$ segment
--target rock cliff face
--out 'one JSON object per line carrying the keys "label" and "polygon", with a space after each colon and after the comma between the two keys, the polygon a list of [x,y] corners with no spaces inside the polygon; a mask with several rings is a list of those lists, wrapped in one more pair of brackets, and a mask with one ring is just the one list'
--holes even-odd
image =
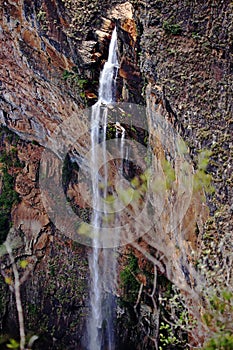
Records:
{"label": "rock cliff face", "polygon": [[[204,252],[211,245],[211,241],[228,241],[232,227],[232,205],[231,201],[232,195],[231,179],[232,175],[232,106],[230,102],[232,79],[232,45],[231,41],[233,31],[231,17],[232,4],[228,1],[215,3],[207,2],[196,5],[186,2],[172,1],[165,4],[160,1],[135,3],[135,14],[140,18],[140,22],[143,28],[140,45],[142,52],[141,69],[149,81],[155,84],[153,89],[155,94],[162,99],[168,117],[187,143],[195,163],[198,152],[203,148],[212,151],[207,171],[213,178],[213,184],[216,189],[214,195],[207,195],[211,218],[206,224],[201,244]],[[211,252],[207,258],[218,260],[216,251],[211,248]],[[229,255],[232,247],[224,244],[224,254]],[[223,271],[219,269],[216,273],[220,279]]]}
{"label": "rock cliff face", "polygon": [[[214,279],[224,284],[227,265],[222,264],[216,270],[213,263],[232,252],[232,178],[232,105],[231,101],[232,71],[232,3],[228,1],[207,2],[198,4],[187,1],[124,1],[55,0],[17,1],[7,0],[1,3],[0,32],[0,60],[1,64],[0,89],[0,118],[2,126],[7,127],[2,134],[1,151],[12,157],[12,139],[10,130],[14,132],[14,161],[7,165],[8,172],[14,174],[14,189],[19,195],[19,201],[13,203],[11,210],[11,221],[16,234],[22,237],[23,245],[18,248],[17,255],[27,256],[29,277],[23,286],[23,299],[25,304],[27,329],[33,332],[39,331],[43,345],[38,342],[37,349],[46,345],[46,349],[84,349],[86,340],[83,336],[88,309],[88,294],[87,287],[88,273],[86,248],[74,243],[56,230],[42,204],[38,182],[39,165],[44,145],[51,140],[56,127],[95,102],[97,97],[99,73],[106,58],[112,29],[116,23],[118,27],[120,62],[117,96],[118,100],[150,105],[153,113],[161,115],[187,143],[194,168],[197,167],[198,152],[205,147],[212,152],[207,170],[213,177],[215,193],[207,194],[208,209],[203,205],[200,197],[195,195],[180,229],[187,233],[182,238],[185,254],[192,262],[191,251],[195,250],[195,260],[204,253],[215,273]],[[158,274],[170,277],[177,274],[184,278],[184,264],[180,263],[182,255],[178,248],[173,246],[171,255],[165,258]],[[15,306],[1,281],[3,303],[0,310],[2,323],[1,330],[15,336],[9,320],[16,320]],[[148,328],[144,324],[140,337],[130,331],[119,335],[119,350],[126,346],[126,338],[130,337],[129,345],[132,349],[151,348],[154,342],[148,336]],[[156,246],[150,247],[147,239],[133,250],[138,259],[141,271],[152,272],[153,268],[143,266],[143,255],[138,249],[142,248],[156,256]],[[119,327],[135,325],[137,321],[132,306],[119,308],[124,315],[120,318]],[[152,307],[145,297],[142,313],[150,317],[150,328],[157,327]],[[151,132],[150,147],[158,150],[152,113],[148,118],[148,124]],[[87,120],[85,114],[75,124],[81,135]],[[166,224],[166,212],[159,230],[161,240],[163,230]],[[166,245],[175,245],[172,237],[168,235],[165,239]],[[139,279],[145,287],[145,296],[149,289],[142,275]],[[166,264],[170,266],[170,276],[165,268]],[[229,286],[233,277],[230,272],[228,279]],[[67,192],[73,195],[70,187]],[[209,209],[210,217],[206,222]]]}

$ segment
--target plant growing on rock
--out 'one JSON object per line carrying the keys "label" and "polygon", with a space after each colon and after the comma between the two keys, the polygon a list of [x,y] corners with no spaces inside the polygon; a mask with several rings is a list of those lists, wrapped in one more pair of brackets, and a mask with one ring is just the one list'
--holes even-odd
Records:
{"label": "plant growing on rock", "polygon": [[[8,345],[7,343],[7,348],[14,349],[27,350],[31,349],[32,345],[39,338],[35,335],[31,336],[26,345],[26,338],[23,308],[20,289],[22,284],[27,279],[31,269],[26,269],[29,263],[26,259],[21,260],[17,263],[13,254],[12,247],[16,247],[20,244],[19,239],[14,239],[12,242],[10,233],[1,248],[1,257],[7,254],[9,259],[8,265],[4,268],[1,269],[1,272],[4,277],[6,283],[9,287],[11,292],[14,293],[18,318],[19,328],[19,334],[20,340],[19,342],[14,339],[10,339]],[[19,271],[19,270],[24,271],[21,277]]]}
{"label": "plant growing on rock", "polygon": [[163,28],[167,34],[178,35],[180,35],[182,33],[182,29],[180,24],[178,23],[173,23],[168,21],[164,21],[163,24]]}
{"label": "plant growing on rock", "polygon": [[137,259],[132,253],[128,256],[127,257],[127,261],[124,268],[120,273],[120,279],[124,297],[127,302],[135,303],[136,301],[137,296],[139,287],[139,284],[136,279],[136,276],[139,270],[137,260]]}
{"label": "plant growing on rock", "polygon": [[10,132],[7,128],[2,128],[1,133],[3,140],[4,149],[0,153],[0,171],[1,181],[0,204],[0,244],[4,242],[6,238],[8,232],[10,228],[11,214],[12,207],[20,201],[19,194],[15,190],[15,180],[18,169],[24,165],[19,161],[17,154],[18,153],[17,148],[18,137],[14,133]]}
{"label": "plant growing on rock", "polygon": [[78,97],[82,99],[82,102],[86,104],[86,101],[85,90],[89,84],[87,80],[80,76],[77,72],[75,66],[73,70],[74,71],[70,71],[66,70],[63,72],[63,78],[68,84],[71,89],[74,90]]}

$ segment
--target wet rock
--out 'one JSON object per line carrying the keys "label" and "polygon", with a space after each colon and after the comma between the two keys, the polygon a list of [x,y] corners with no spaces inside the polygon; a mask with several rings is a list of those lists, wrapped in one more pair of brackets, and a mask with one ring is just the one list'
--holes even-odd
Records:
{"label": "wet rock", "polygon": [[80,49],[79,50],[79,55],[81,56],[82,62],[82,66],[86,68],[92,64],[96,62],[96,56],[94,56],[96,46],[97,42],[93,41],[83,41]]}

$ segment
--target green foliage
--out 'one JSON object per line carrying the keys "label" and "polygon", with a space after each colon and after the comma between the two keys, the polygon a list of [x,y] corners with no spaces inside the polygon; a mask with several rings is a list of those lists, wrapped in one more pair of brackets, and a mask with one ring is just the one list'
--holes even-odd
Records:
{"label": "green foliage", "polygon": [[163,28],[167,34],[178,35],[180,35],[182,33],[182,29],[180,25],[181,24],[174,24],[168,21],[164,21],[163,24]]}
{"label": "green foliage", "polygon": [[187,337],[188,331],[195,327],[195,323],[194,320],[190,319],[188,311],[185,306],[185,302],[184,298],[178,289],[167,279],[163,277],[163,279],[161,279],[161,276],[158,280],[159,288],[161,289],[160,293],[161,295],[160,300],[161,306],[159,337],[159,350],[166,349],[184,349],[187,341]]}
{"label": "green foliage", "polygon": [[215,289],[215,293],[211,296],[207,297],[208,307],[206,307],[206,312],[203,316],[203,320],[204,324],[208,327],[209,331],[209,338],[203,346],[203,350],[233,350],[233,327],[232,329],[233,321],[233,292],[229,290],[224,290],[217,292]]}
{"label": "green foliage", "polygon": [[211,175],[207,173],[207,166],[208,166],[211,154],[211,151],[204,149],[199,153],[198,157],[197,170],[195,174],[194,175],[194,180],[193,185],[194,191],[198,191],[202,189],[203,189],[208,193],[212,194],[215,190],[213,186],[212,185],[212,177]]}
{"label": "green foliage", "polygon": [[31,142],[33,145],[40,146],[40,145],[36,140],[32,140],[32,142]]}
{"label": "green foliage", "polygon": [[206,171],[209,161],[210,155],[211,157],[212,152],[206,149],[205,149],[201,151],[198,156],[198,169],[204,171]]}
{"label": "green foliage", "polygon": [[64,70],[62,78],[69,84],[70,88],[76,91],[83,101],[84,102],[86,103],[86,98],[85,91],[88,87],[88,86],[93,84],[96,82],[89,82],[78,74],[75,67],[74,66],[73,71]]}
{"label": "green foliage", "polygon": [[12,146],[16,146],[19,140],[19,136],[13,132],[5,126],[2,126],[1,124],[0,129],[0,137],[5,138],[6,138],[6,139]]}
{"label": "green foliage", "polygon": [[116,129],[115,124],[109,123],[108,122],[106,133],[106,140],[110,140],[115,138],[116,136]]}
{"label": "green foliage", "polygon": [[[6,345],[7,348],[12,349],[19,349],[20,347],[20,343],[16,340],[11,338],[10,340],[9,338],[9,342]],[[38,339],[38,336],[36,335],[31,336],[28,340],[27,345],[27,347],[26,345],[27,350],[32,349],[32,346],[34,342]]]}
{"label": "green foliage", "polygon": [[19,343],[19,342],[14,339],[10,339],[10,341],[7,345],[7,348],[12,349],[19,349],[20,344]]}
{"label": "green foliage", "polygon": [[6,166],[2,171],[2,180],[3,184],[2,188],[2,192],[0,196],[0,244],[2,244],[5,240],[7,235],[10,228],[10,218],[11,210],[13,205],[19,202],[19,197],[18,193],[14,190],[14,177],[8,173]]}
{"label": "green foliage", "polygon": [[199,33],[193,32],[192,33],[192,38],[196,40],[200,40],[201,39],[201,35]]}
{"label": "green foliage", "polygon": [[64,70],[62,78],[65,80],[66,80],[73,77],[74,76],[74,72],[68,71],[69,70]]}
{"label": "green foliage", "polygon": [[19,167],[17,168],[23,167],[23,165],[19,160],[17,156],[17,149],[13,147],[9,152],[3,151],[0,157],[0,163],[4,163],[5,166],[10,167]]}
{"label": "green foliage", "polygon": [[166,187],[167,189],[171,189],[172,185],[176,178],[175,170],[174,170],[169,162],[170,161],[165,160],[162,162],[162,166],[165,177],[166,183]]}
{"label": "green foliage", "polygon": [[124,297],[125,301],[133,303],[135,302],[138,292],[139,285],[137,281],[136,280],[135,276],[139,271],[137,258],[131,253],[127,258],[127,263],[123,270],[120,272],[120,276],[121,286],[123,288],[124,292]]}
{"label": "green foliage", "polygon": [[64,70],[63,75],[63,79],[67,81],[68,80],[76,84],[76,86],[80,88],[81,90],[85,88],[88,83],[88,81],[87,80],[82,78],[74,71],[72,71]]}
{"label": "green foliage", "polygon": [[228,332],[227,333],[223,333],[218,335],[217,336],[212,338],[204,345],[203,350],[233,350],[233,334]]}
{"label": "green foliage", "polygon": [[28,302],[26,308],[27,306],[27,312],[30,316],[31,317],[35,317],[38,313],[39,315],[39,311],[37,305],[32,303]]}
{"label": "green foliage", "polygon": [[29,262],[25,259],[23,260],[21,260],[19,264],[22,269],[25,269],[27,267],[28,263]]}
{"label": "green foliage", "polygon": [[46,20],[46,12],[41,9],[40,9],[38,13],[37,14],[37,19],[38,21],[42,21],[42,22]]}
{"label": "green foliage", "polygon": [[233,293],[230,291],[225,290],[221,291],[220,295],[215,294],[210,297],[209,298],[208,303],[209,301],[209,306],[208,310],[203,316],[203,320],[204,322],[208,327],[217,329],[221,332],[224,330],[229,330],[232,328],[233,320]]}
{"label": "green foliage", "polygon": [[194,175],[194,183],[193,181],[194,187],[194,191],[198,191],[202,189],[203,188],[206,192],[211,194],[214,193],[215,190],[213,186],[211,185],[212,181],[212,177],[210,174],[206,174],[205,172],[201,170],[197,170],[197,171]]}
{"label": "green foliage", "polygon": [[[11,210],[13,205],[19,202],[19,196],[14,187],[15,179],[15,175],[10,174],[10,170],[13,168],[18,168],[24,166],[19,160],[17,156],[17,148],[11,146],[11,148],[9,151],[3,150],[0,156],[2,185],[0,197],[0,244],[2,244],[5,240],[8,232],[10,228],[10,218]],[[6,128],[2,127],[0,133],[4,140],[7,140],[4,142],[10,143],[15,146],[17,145],[19,139],[17,135],[16,135]],[[11,172],[13,174],[14,174],[12,170]]]}
{"label": "green foliage", "polygon": [[46,12],[41,9],[40,9],[36,16],[36,18],[38,22],[38,24],[39,22],[43,31],[47,31],[48,29],[49,22],[46,15]]}
{"label": "green foliage", "polygon": [[174,333],[173,328],[172,326],[167,323],[161,322],[160,327],[160,337],[159,339],[160,343],[159,350],[163,350],[165,348],[169,346],[175,346],[180,345],[180,341]]}
{"label": "green foliage", "polygon": [[84,89],[88,82],[86,79],[81,79],[77,77],[76,80],[77,78],[77,83],[80,89]]}

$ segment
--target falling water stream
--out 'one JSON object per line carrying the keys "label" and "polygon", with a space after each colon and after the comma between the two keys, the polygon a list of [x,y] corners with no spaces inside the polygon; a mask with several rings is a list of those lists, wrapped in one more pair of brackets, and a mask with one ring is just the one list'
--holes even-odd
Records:
{"label": "falling water stream", "polygon": [[[89,350],[98,350],[106,348],[109,350],[114,350],[114,332],[113,328],[114,316],[114,292],[116,285],[116,277],[117,259],[114,249],[106,248],[99,245],[101,233],[101,228],[104,224],[104,220],[108,215],[105,200],[108,195],[108,169],[106,140],[108,119],[108,105],[115,101],[116,83],[117,74],[119,66],[117,55],[117,33],[115,28],[112,34],[109,50],[108,59],[104,66],[100,76],[99,85],[99,94],[97,103],[92,107],[91,122],[91,150],[92,172],[91,178],[92,182],[92,205],[93,211],[92,218],[93,234],[94,234],[92,251],[89,257],[89,264],[91,280],[90,292],[91,314],[88,327],[89,339]],[[120,139],[120,151],[123,155],[124,136],[123,132]]]}

